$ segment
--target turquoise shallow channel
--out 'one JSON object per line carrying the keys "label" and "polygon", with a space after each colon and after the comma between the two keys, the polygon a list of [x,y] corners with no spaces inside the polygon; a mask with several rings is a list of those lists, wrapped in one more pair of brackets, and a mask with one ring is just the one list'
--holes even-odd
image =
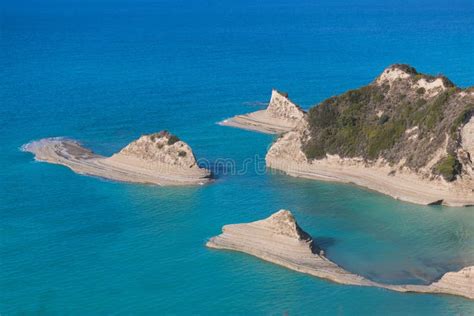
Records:
{"label": "turquoise shallow channel", "polygon": [[[329,258],[348,270],[381,282],[427,284],[449,271],[474,264],[474,208],[429,207],[400,202],[386,196],[353,186],[298,179],[262,170],[262,160],[274,137],[216,125],[221,119],[265,107],[273,87],[289,92],[290,98],[306,108],[330,96],[367,84],[391,63],[407,63],[428,74],[443,73],[459,86],[474,85],[474,10],[472,1],[309,1],[249,1],[55,0],[33,1],[20,0],[0,3],[0,288],[0,314],[205,314],[378,315],[383,314],[474,315],[474,301],[455,296],[397,293],[381,289],[339,285],[282,268],[244,254],[206,249],[205,240],[220,233],[222,225],[263,219],[283,207],[292,211],[304,229],[313,235]],[[205,158],[215,167],[220,160],[234,161],[238,169],[251,161],[244,173],[233,174],[231,166],[216,168],[216,181],[208,186],[168,188],[120,183],[78,175],[63,166],[35,162],[31,154],[20,151],[22,145],[38,138],[61,136],[77,139],[100,154],[109,155],[141,135],[165,129],[170,130],[192,146],[198,158]]]}

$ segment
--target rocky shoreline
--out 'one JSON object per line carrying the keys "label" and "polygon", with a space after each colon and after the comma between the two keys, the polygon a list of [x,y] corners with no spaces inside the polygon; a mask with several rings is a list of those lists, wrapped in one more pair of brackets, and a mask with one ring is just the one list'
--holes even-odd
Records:
{"label": "rocky shoreline", "polygon": [[83,147],[78,141],[58,138],[49,138],[31,142],[23,146],[23,150],[34,154],[36,160],[65,166],[79,174],[94,176],[117,181],[161,185],[200,185],[209,182],[211,174],[209,170],[199,167],[190,147],[185,143],[166,131],[143,136],[128,145],[119,152],[109,157],[98,155]]}
{"label": "rocky shoreline", "polygon": [[[308,113],[289,100],[287,95],[273,90],[268,109],[234,117],[221,124],[268,133],[281,134],[266,154],[266,167],[279,170],[291,176],[320,180],[355,184],[385,194],[402,201],[425,205],[439,204],[457,207],[474,205],[474,88],[460,89],[445,77],[425,75],[417,72],[412,66],[395,64],[387,68],[369,85],[328,99],[311,108]],[[286,129],[281,123],[286,122]]]}
{"label": "rocky shoreline", "polygon": [[310,235],[299,226],[291,212],[287,210],[281,210],[265,219],[249,223],[225,225],[222,230],[222,234],[211,238],[205,245],[210,248],[231,250],[246,253],[267,261],[287,268],[292,270],[346,285],[367,286],[377,287],[400,292],[409,292],[447,294],[461,296],[474,300],[474,266],[467,267],[456,272],[449,272],[442,276],[439,280],[428,285],[394,285],[378,283],[345,270],[324,256],[324,251],[320,249]]}
{"label": "rocky shoreline", "polygon": [[298,131],[292,131],[279,138],[270,148],[265,158],[267,167],[281,171],[291,176],[317,180],[355,184],[390,196],[398,200],[425,205],[433,205],[440,204],[448,206],[458,207],[474,205],[474,187],[461,183],[448,183],[441,179],[431,179],[427,177],[423,177],[407,168],[401,168],[397,166],[391,166],[382,161],[369,164],[362,159],[345,159],[333,155],[323,159],[309,161],[301,150],[300,136]]}

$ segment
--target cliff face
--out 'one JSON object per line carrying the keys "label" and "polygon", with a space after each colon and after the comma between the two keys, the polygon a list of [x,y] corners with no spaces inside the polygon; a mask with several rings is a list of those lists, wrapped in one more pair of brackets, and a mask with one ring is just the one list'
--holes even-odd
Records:
{"label": "cliff face", "polygon": [[166,131],[161,131],[161,132],[148,135],[144,135],[129,144],[111,158],[131,157],[153,165],[157,163],[184,168],[193,168],[197,167],[196,159],[190,147],[185,143],[175,136]]}
{"label": "cliff face", "polygon": [[474,266],[470,266],[464,268],[459,271],[455,272],[449,272],[443,275],[439,281],[432,283],[429,287],[433,289],[433,292],[448,293],[464,296],[474,300]]}
{"label": "cliff face", "polygon": [[268,114],[272,117],[279,119],[287,120],[294,123],[298,123],[305,117],[305,113],[299,106],[294,103],[288,98],[288,94],[273,89],[270,101],[268,106],[266,110]]}
{"label": "cliff face", "polygon": [[272,134],[279,134],[293,130],[296,126],[302,122],[306,116],[306,113],[297,105],[290,100],[287,94],[280,92],[276,90],[272,90],[271,98],[267,109],[235,116],[218,123],[221,125],[230,126],[255,131]]}
{"label": "cliff face", "polygon": [[443,76],[435,77],[418,73],[414,68],[406,65],[393,65],[384,70],[381,75],[368,85],[328,99],[310,109],[306,118],[292,131],[279,138],[267,153],[267,163],[273,168],[276,160],[285,160],[287,165],[294,163],[317,165],[324,161],[338,161],[346,165],[355,165],[367,167],[386,167],[391,175],[415,174],[424,181],[438,181],[447,191],[450,183],[459,183],[474,203],[474,88],[460,89]]}
{"label": "cliff face", "polygon": [[462,148],[468,155],[472,163],[474,160],[474,117],[471,117],[469,121],[461,128],[461,144]]}

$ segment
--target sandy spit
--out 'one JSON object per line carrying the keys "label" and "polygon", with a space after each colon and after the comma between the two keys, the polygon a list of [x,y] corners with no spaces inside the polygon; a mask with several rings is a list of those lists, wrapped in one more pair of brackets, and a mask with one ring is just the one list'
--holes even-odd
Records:
{"label": "sandy spit", "polygon": [[31,142],[22,147],[23,151],[34,153],[36,160],[65,166],[79,174],[94,176],[124,182],[151,184],[165,186],[200,185],[204,184],[210,181],[210,174],[208,170],[200,168],[183,168],[166,164],[154,164],[150,167],[144,162],[132,157],[107,157],[95,154],[90,150],[84,147],[78,142],[70,139],[54,138],[49,138]]}

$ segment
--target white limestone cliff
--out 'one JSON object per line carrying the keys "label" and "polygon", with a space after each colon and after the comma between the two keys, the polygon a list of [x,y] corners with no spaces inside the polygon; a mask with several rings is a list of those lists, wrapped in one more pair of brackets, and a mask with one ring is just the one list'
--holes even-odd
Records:
{"label": "white limestone cliff", "polygon": [[462,269],[458,271],[450,272],[445,274],[437,281],[433,283],[428,286],[429,292],[434,293],[448,293],[454,295],[464,296],[471,299],[474,299],[474,266],[470,266]]}
{"label": "white limestone cliff", "polygon": [[469,154],[471,161],[474,161],[474,116],[462,127],[461,132],[461,136],[462,148]]}
{"label": "white limestone cliff", "polygon": [[246,114],[234,116],[219,123],[220,125],[229,126],[250,130],[272,134],[278,134],[292,130],[305,118],[306,114],[300,107],[291,101],[286,93],[283,93],[273,89],[268,107],[264,110],[253,112]]}
{"label": "white limestone cliff", "polygon": [[271,97],[270,102],[266,110],[270,116],[279,119],[284,119],[294,123],[296,127],[296,125],[304,118],[305,114],[303,110],[297,105],[290,100],[287,93],[284,93],[274,89],[273,88]]}

